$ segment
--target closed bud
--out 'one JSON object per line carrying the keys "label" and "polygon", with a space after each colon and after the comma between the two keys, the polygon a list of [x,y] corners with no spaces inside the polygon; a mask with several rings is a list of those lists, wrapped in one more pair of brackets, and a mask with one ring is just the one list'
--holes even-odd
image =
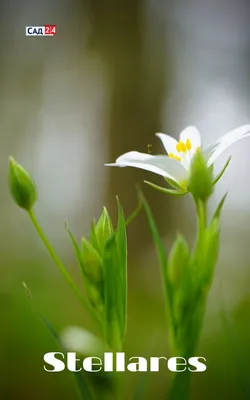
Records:
{"label": "closed bud", "polygon": [[91,283],[96,284],[102,281],[103,280],[102,261],[100,256],[97,251],[93,246],[92,244],[88,242],[84,237],[82,240],[81,253],[83,268],[84,273]]}
{"label": "closed bud", "polygon": [[20,165],[10,156],[9,163],[9,185],[11,194],[14,200],[18,206],[28,211],[32,209],[36,201],[37,197],[36,187],[34,182],[26,170]]}
{"label": "closed bud", "polygon": [[99,314],[102,314],[104,309],[103,299],[102,296],[100,288],[97,287],[91,284],[89,284],[86,288],[86,293],[89,301],[92,306],[96,309]]}
{"label": "closed bud", "polygon": [[104,247],[107,240],[110,236],[113,231],[112,223],[111,222],[110,217],[106,208],[104,207],[101,215],[96,225],[95,226],[95,236],[98,246],[102,252],[104,249]]}
{"label": "closed bud", "polygon": [[206,162],[203,155],[201,151],[198,151],[194,156],[192,160],[190,175],[188,185],[188,189],[193,195],[197,199],[199,199],[204,202],[211,196],[213,190],[212,169],[207,167]]}
{"label": "closed bud", "polygon": [[[187,244],[185,240],[182,236],[179,236],[176,240],[172,248],[169,256],[168,265],[168,274],[169,280],[173,285],[178,284],[181,280],[185,280],[186,274],[188,270],[189,258],[189,250]],[[184,274],[184,279],[183,277]]]}

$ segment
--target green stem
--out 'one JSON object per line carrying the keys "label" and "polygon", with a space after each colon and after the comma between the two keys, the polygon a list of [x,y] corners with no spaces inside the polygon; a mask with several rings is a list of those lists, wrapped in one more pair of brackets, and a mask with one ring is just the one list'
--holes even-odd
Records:
{"label": "green stem", "polygon": [[188,400],[190,391],[191,381],[192,372],[189,371],[189,370],[185,370],[187,371],[176,373],[175,372],[170,390],[167,396],[167,400]]}
{"label": "green stem", "polygon": [[60,271],[75,294],[80,301],[82,305],[89,314],[98,325],[99,329],[101,327],[101,323],[100,321],[85,299],[73,280],[72,279],[66,268],[63,264],[59,257],[57,255],[49,241],[38,222],[34,212],[32,208],[28,213],[33,224],[41,240],[45,246],[54,262],[57,266]]}
{"label": "green stem", "polygon": [[[182,321],[179,322],[178,329],[180,334],[181,335],[174,339],[176,347],[175,352],[180,348],[178,355],[186,359],[186,360],[194,355],[202,328],[205,309],[206,299],[199,290],[196,292],[197,288],[195,288],[194,296],[188,299],[192,305],[188,312],[190,316],[186,322]],[[169,393],[167,395],[167,400],[188,400],[190,392],[192,373],[188,369],[183,372],[178,372],[173,375]],[[194,258],[200,253],[203,248],[207,226],[207,204],[199,199],[194,198],[197,214],[197,220],[198,224],[197,229],[197,233],[196,246],[194,252]],[[194,271],[190,272],[195,274],[198,272]]]}
{"label": "green stem", "polygon": [[197,235],[202,239],[207,226],[207,206],[206,202],[202,202],[201,200],[194,198],[194,201],[196,206],[198,225],[198,229]]}

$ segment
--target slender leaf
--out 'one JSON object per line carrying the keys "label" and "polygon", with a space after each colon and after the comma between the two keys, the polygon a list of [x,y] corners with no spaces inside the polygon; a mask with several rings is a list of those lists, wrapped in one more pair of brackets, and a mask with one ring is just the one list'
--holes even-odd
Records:
{"label": "slender leaf", "polygon": [[[45,326],[50,333],[56,341],[60,349],[65,352],[65,350],[62,345],[60,339],[59,335],[52,325],[38,312],[34,306],[31,293],[27,285],[23,282],[23,286],[25,290],[27,296],[32,305],[32,307],[34,311],[37,316]],[[88,386],[87,382],[82,373],[72,372],[72,374],[75,380],[81,400],[93,400],[94,398]]]}
{"label": "slender leaf", "polygon": [[117,272],[119,273],[120,277],[119,294],[121,298],[120,300],[122,309],[121,316],[121,332],[123,339],[126,331],[127,307],[127,246],[126,227],[126,223],[122,207],[118,197],[117,198],[118,214],[118,218],[116,238],[116,244],[119,260],[119,266],[116,266],[120,269]]}
{"label": "slender leaf", "polygon": [[142,192],[138,189],[139,194],[139,198],[140,198],[144,207],[148,220],[150,228],[153,238],[157,253],[161,269],[162,280],[163,284],[166,306],[168,301],[169,306],[169,310],[172,323],[172,326],[174,326],[174,319],[172,311],[173,309],[172,304],[173,306],[173,301],[172,286],[169,281],[167,272],[168,264],[167,258],[164,247],[162,243],[161,238],[156,225],[153,215],[149,206]]}
{"label": "slender leaf", "polygon": [[83,273],[83,266],[82,262],[80,249],[76,240],[73,234],[68,227],[67,222],[66,220],[65,222],[65,229],[67,233],[68,234],[74,249],[75,255],[77,259],[79,265]]}
{"label": "slender leaf", "polygon": [[213,182],[213,185],[215,185],[220,179],[223,175],[227,168],[231,160],[231,156],[230,156],[224,166],[221,171],[216,177]]}
{"label": "slender leaf", "polygon": [[154,184],[148,181],[144,181],[144,183],[148,184],[148,185],[157,190],[163,193],[168,194],[179,196],[184,195],[189,192],[185,191],[187,190],[176,190],[165,188],[162,187]]}
{"label": "slender leaf", "polygon": [[162,243],[161,238],[159,233],[150,208],[148,203],[147,203],[146,199],[143,194],[139,189],[139,197],[141,200],[148,219],[149,224],[150,228],[156,248],[159,261],[161,265],[162,272],[162,276],[164,280],[165,283],[166,280],[167,258],[166,256],[164,247]]}
{"label": "slender leaf", "polygon": [[220,202],[217,207],[212,219],[212,221],[217,218],[219,219],[221,214],[222,209],[227,196],[227,193],[225,193],[225,194],[222,198]]}
{"label": "slender leaf", "polygon": [[103,258],[104,274],[104,280],[105,284],[104,287],[105,292],[104,297],[105,298],[104,307],[105,316],[104,321],[104,333],[105,339],[108,345],[114,350],[119,351],[121,348],[121,316],[123,305],[121,302],[119,293],[121,277],[119,269],[120,267],[120,262],[116,244],[116,233],[113,233],[107,241],[105,246]]}
{"label": "slender leaf", "polygon": [[90,232],[90,241],[91,243],[100,254],[101,254],[101,250],[99,246],[96,234],[95,227],[95,221],[94,219],[91,225]]}

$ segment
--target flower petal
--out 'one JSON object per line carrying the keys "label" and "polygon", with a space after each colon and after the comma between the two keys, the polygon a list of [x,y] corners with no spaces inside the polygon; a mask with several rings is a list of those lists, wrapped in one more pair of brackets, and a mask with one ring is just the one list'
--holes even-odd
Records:
{"label": "flower petal", "polygon": [[168,154],[172,153],[173,154],[177,156],[178,154],[176,147],[177,143],[178,144],[177,140],[170,136],[166,134],[162,133],[156,133],[156,136],[159,137],[162,142],[163,145]]}
{"label": "flower petal", "polygon": [[154,156],[147,153],[143,153],[135,151],[131,151],[122,155],[116,159],[116,163],[120,163],[124,161],[143,161],[147,159],[153,158]]}
{"label": "flower petal", "polygon": [[194,150],[194,151],[199,147],[201,147],[201,139],[199,130],[194,126],[187,126],[180,134],[180,140],[186,143],[186,140],[189,139],[192,145],[192,147]]}
{"label": "flower petal", "polygon": [[215,143],[208,160],[208,166],[212,165],[214,162],[221,154],[225,150],[234,143],[246,137],[250,136],[250,125],[245,125],[231,131],[224,135],[217,141]]}
{"label": "flower petal", "polygon": [[187,180],[187,172],[180,162],[167,156],[156,156],[150,155],[143,153],[133,152],[129,152],[119,157],[114,164],[105,164],[108,166],[113,166],[124,167],[128,166],[142,169],[150,171],[157,174],[173,180],[178,183]]}

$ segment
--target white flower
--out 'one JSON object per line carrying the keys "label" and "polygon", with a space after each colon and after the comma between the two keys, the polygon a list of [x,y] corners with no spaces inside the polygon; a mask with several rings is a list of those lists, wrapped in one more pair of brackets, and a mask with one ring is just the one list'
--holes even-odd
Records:
{"label": "white flower", "polygon": [[209,168],[221,154],[225,150],[232,144],[250,135],[250,125],[244,125],[225,134],[213,144],[204,149],[202,148],[200,134],[197,128],[193,126],[189,126],[180,133],[180,140],[178,141],[167,134],[157,133],[156,136],[160,138],[164,147],[168,154],[166,155],[153,155],[132,151],[124,154],[117,159],[115,163],[105,165],[112,166],[124,167],[128,166],[147,170],[162,176],[175,182],[181,187],[185,189],[189,178],[190,169],[192,158],[196,152],[201,150]]}

